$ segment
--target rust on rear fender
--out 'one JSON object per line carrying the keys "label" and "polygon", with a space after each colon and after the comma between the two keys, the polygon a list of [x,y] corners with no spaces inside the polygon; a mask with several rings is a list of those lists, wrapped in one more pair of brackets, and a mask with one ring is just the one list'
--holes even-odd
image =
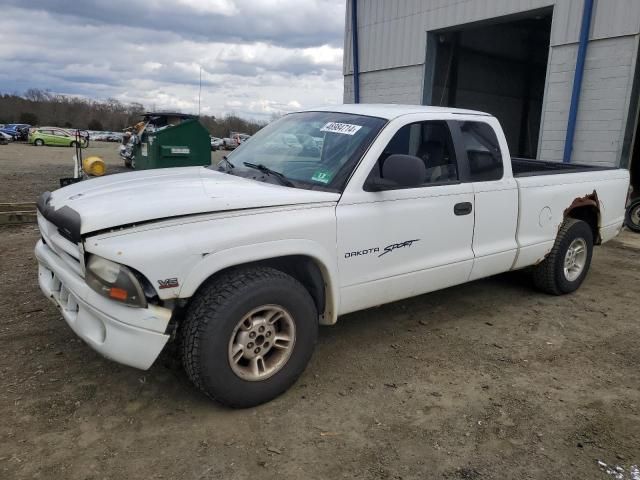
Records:
{"label": "rust on rear fender", "polygon": [[[596,189],[591,193],[580,197],[576,197],[568,207],[564,210],[563,215],[564,219],[568,218],[573,210],[583,207],[594,207],[597,213],[596,220],[597,221],[594,239],[594,244],[600,244],[601,241],[599,231],[601,226],[600,223],[601,220],[600,215],[600,204]],[[561,223],[558,228],[559,229],[562,225]]]}
{"label": "rust on rear fender", "polygon": [[587,206],[592,206],[596,208],[599,212],[600,209],[598,195],[595,189],[591,194],[587,194],[584,196],[575,198],[569,206],[565,209],[563,214],[564,218],[567,218],[572,210],[576,208]]}

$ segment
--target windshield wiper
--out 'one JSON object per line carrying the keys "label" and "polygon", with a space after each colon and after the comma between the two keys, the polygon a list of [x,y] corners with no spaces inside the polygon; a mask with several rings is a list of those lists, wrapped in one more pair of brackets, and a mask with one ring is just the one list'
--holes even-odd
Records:
{"label": "windshield wiper", "polygon": [[243,162],[243,165],[250,168],[255,169],[268,175],[278,178],[282,185],[292,187],[296,187],[286,176],[281,173],[271,169],[262,164],[255,164],[248,162]]}
{"label": "windshield wiper", "polygon": [[227,166],[228,168],[233,169],[235,168],[235,165],[231,162],[230,161],[226,155],[224,155],[221,160],[218,164],[218,167],[223,161]]}

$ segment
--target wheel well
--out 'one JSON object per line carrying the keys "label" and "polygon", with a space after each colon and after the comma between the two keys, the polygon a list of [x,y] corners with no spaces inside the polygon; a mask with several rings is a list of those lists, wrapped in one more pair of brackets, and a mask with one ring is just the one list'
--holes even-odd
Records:
{"label": "wheel well", "polygon": [[203,284],[220,275],[238,268],[244,268],[256,266],[269,267],[283,272],[291,276],[300,282],[309,293],[313,299],[320,317],[325,313],[327,297],[325,280],[320,267],[314,259],[310,257],[302,255],[292,255],[262,260],[233,266],[217,272],[206,280]]}
{"label": "wheel well", "polygon": [[593,234],[594,244],[600,244],[601,240],[599,231],[600,215],[599,209],[594,205],[585,205],[583,206],[578,206],[573,208],[566,213],[566,217],[584,221],[590,226]]}

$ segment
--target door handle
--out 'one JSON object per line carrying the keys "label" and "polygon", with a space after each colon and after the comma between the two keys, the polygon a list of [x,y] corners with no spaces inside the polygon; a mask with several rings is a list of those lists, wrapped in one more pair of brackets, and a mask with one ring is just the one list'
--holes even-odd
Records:
{"label": "door handle", "polygon": [[458,216],[467,215],[471,213],[472,211],[472,203],[470,202],[461,202],[463,203],[459,203],[454,206],[454,214]]}

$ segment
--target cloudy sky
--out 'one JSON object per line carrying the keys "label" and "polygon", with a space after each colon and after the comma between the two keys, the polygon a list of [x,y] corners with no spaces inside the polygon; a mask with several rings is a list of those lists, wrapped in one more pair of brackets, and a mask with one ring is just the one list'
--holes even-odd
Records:
{"label": "cloudy sky", "polygon": [[342,102],[342,51],[345,7],[344,0],[155,0],[135,1],[113,0],[0,0],[0,93],[21,93],[30,88],[48,89],[53,92],[102,99],[112,97],[125,102],[141,102],[148,108],[179,110],[190,113],[197,113],[199,72],[202,67],[202,113],[213,115],[232,113],[260,119],[301,107]]}

